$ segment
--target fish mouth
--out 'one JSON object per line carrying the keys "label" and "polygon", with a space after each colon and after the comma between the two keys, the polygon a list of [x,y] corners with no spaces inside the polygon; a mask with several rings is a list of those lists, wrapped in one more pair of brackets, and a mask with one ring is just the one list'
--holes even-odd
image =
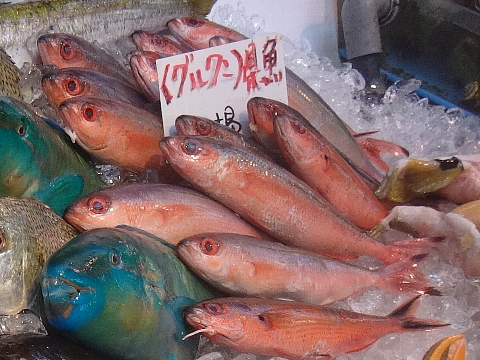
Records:
{"label": "fish mouth", "polygon": [[83,286],[64,277],[56,276],[45,276],[42,281],[42,292],[44,299],[45,310],[48,320],[56,329],[69,331],[76,329],[96,315],[94,310],[87,314],[84,309],[85,307],[90,308],[96,303],[96,289],[89,286]]}

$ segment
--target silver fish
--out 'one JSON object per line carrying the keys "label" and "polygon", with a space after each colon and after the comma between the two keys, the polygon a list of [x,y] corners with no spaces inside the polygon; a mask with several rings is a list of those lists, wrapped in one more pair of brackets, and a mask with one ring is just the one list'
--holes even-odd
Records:
{"label": "silver fish", "polygon": [[32,198],[2,197],[0,201],[0,315],[13,315],[24,309],[33,307],[39,288],[38,278],[45,262],[54,252],[79,233],[47,206]]}

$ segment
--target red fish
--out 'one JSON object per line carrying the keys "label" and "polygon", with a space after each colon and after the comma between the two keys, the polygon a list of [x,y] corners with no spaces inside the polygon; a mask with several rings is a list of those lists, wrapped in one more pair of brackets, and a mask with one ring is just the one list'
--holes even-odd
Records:
{"label": "red fish", "polygon": [[62,102],[59,107],[59,111],[64,122],[74,135],[74,140],[96,160],[103,163],[116,165],[125,170],[139,173],[147,169],[157,169],[166,167],[165,157],[157,144],[164,137],[162,119],[147,111],[124,102],[93,97],[75,97]]}
{"label": "red fish", "polygon": [[255,139],[269,149],[279,151],[279,147],[275,135],[273,127],[273,120],[277,115],[284,114],[292,114],[296,116],[302,116],[326,139],[331,143],[334,147],[369,184],[372,188],[378,186],[377,182],[383,178],[383,175],[379,175],[376,170],[369,171],[373,166],[366,156],[364,152],[343,122],[337,121],[330,121],[328,117],[308,117],[304,114],[308,114],[314,110],[302,106],[288,105],[278,101],[261,97],[253,97],[247,103],[247,111],[251,129]]}
{"label": "red fish", "polygon": [[74,35],[58,33],[41,35],[37,41],[37,45],[42,61],[43,65],[54,65],[59,68],[84,68],[93,69],[118,78],[123,81],[135,86],[135,82],[131,73],[112,56],[102,49],[83,39]]}
{"label": "red fish", "polygon": [[182,17],[170,20],[167,24],[168,28],[177,39],[183,43],[194,49],[202,49],[210,47],[210,39],[219,36],[229,42],[239,41],[247,39],[245,36],[235,31],[228,28],[207,20],[190,17]]}
{"label": "red fish", "polygon": [[261,151],[257,145],[248,140],[240,133],[227,126],[212,120],[206,118],[193,115],[179,115],[175,121],[175,125],[178,135],[204,136],[208,136],[229,141],[240,146],[244,146]]}
{"label": "red fish", "polygon": [[193,272],[213,286],[231,295],[286,299],[319,305],[326,305],[353,295],[371,287],[376,287],[397,292],[416,294],[440,294],[430,286],[416,265],[424,259],[423,255],[390,265],[380,271],[372,271],[342,262],[322,257],[312,253],[255,237],[229,233],[206,233],[192,236],[179,242],[176,249],[177,255]]}
{"label": "red fish", "polygon": [[[303,115],[318,130],[345,156],[349,159],[368,181],[377,186],[382,180],[385,174],[373,164],[365,155],[360,147],[351,134],[348,127],[322,98],[300,78],[287,68],[286,77],[288,100],[289,105]],[[221,44],[247,39],[243,34],[210,21],[191,18],[178,18],[169,21],[168,26],[173,35],[180,41],[187,43],[194,49],[203,49],[215,44]],[[269,149],[270,144],[262,143]],[[270,126],[271,134],[273,134],[272,126]]]}
{"label": "red fish", "polygon": [[116,78],[95,70],[79,68],[66,68],[62,69],[54,69],[42,77],[42,87],[51,105],[56,109],[61,102],[76,96],[91,96],[114,99],[126,102],[130,102],[135,105],[141,107],[145,106],[148,102],[144,96],[125,82],[121,81]]}
{"label": "red fish", "polygon": [[83,231],[101,227],[113,227],[123,224],[142,229],[151,233],[173,244],[177,244],[182,239],[200,232],[211,231],[229,232],[259,237],[259,232],[226,207],[195,191],[178,186],[165,184],[130,184],[113,186],[89,194],[70,205],[64,215],[65,219],[76,228]]}
{"label": "red fish", "polygon": [[187,336],[200,333],[212,341],[235,350],[271,357],[281,357],[294,360],[328,358],[361,350],[369,346],[386,334],[429,330],[449,325],[439,321],[419,319],[413,316],[419,304],[417,296],[400,306],[387,316],[373,316],[334,308],[308,305],[296,302],[254,298],[221,298],[204,301],[186,308],[183,312],[184,319],[197,330]]}
{"label": "red fish", "polygon": [[304,117],[295,112],[289,112],[275,117],[273,121],[274,129],[278,145],[292,172],[312,187],[323,197],[345,218],[355,225],[367,230],[371,229],[388,215],[388,211],[376,197],[374,193],[370,188],[337,151]]}
{"label": "red fish", "polygon": [[156,60],[161,59],[160,55],[154,52],[146,51],[134,51],[129,54],[130,58],[129,62],[136,81],[141,90],[150,101],[160,101],[160,94],[157,69],[156,66]]}
{"label": "red fish", "polygon": [[131,35],[132,39],[138,50],[145,51],[155,52],[162,57],[166,57],[180,54],[186,52],[190,51],[190,49],[170,39],[166,36],[160,34],[148,32],[146,31],[138,30]]}
{"label": "red fish", "polygon": [[214,199],[222,203],[250,222],[281,242],[325,255],[341,259],[352,258],[364,255],[378,259],[384,263],[389,264],[413,255],[410,249],[400,248],[379,243],[339,216],[333,211],[330,205],[305,183],[283,168],[255,152],[243,147],[236,147],[227,141],[201,136],[192,137],[184,136],[162,138],[160,146],[172,167],[183,177]]}

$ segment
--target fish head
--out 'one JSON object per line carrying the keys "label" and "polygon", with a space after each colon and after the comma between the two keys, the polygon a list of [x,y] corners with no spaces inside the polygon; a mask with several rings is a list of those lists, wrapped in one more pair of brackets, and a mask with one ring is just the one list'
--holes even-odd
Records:
{"label": "fish head", "polygon": [[32,244],[28,242],[33,240],[29,238],[30,232],[24,226],[20,220],[20,214],[7,213],[4,204],[9,198],[2,198],[0,208],[0,315],[13,315],[28,307],[28,298],[32,295],[28,294],[36,277],[40,273],[42,265],[34,255],[40,255],[38,249],[35,252]]}
{"label": "fish head", "polygon": [[78,67],[87,67],[88,58],[87,53],[89,45],[86,41],[73,35],[57,33],[53,33],[51,34],[44,34],[37,39],[37,46],[43,65],[54,65],[59,68]]}
{"label": "fish head", "polygon": [[[229,164],[233,163],[234,159],[228,159],[221,156],[218,146],[227,141],[216,139],[206,136],[169,136],[160,140],[159,145],[169,164],[176,170],[183,176],[195,176],[195,182],[207,187],[214,185],[210,179],[211,173],[219,173],[227,168]],[[202,167],[203,171],[201,173],[195,170]]]}
{"label": "fish head", "polygon": [[194,17],[180,17],[169,20],[167,24],[168,28],[177,40],[190,46],[195,49],[202,49],[209,47],[207,35],[213,29],[207,20]]}
{"label": "fish head", "polygon": [[245,316],[245,314],[250,314],[252,310],[247,307],[240,304],[235,304],[225,299],[212,299],[189,306],[184,309],[182,314],[185,321],[212,341],[225,345],[233,345],[243,339],[247,334],[249,330],[250,322],[249,316]]}
{"label": "fish head", "polygon": [[159,100],[158,77],[156,61],[162,57],[155,52],[147,51],[134,51],[129,54],[129,62],[135,79],[139,85],[142,91],[151,101]]}
{"label": "fish head", "polygon": [[[295,159],[301,159],[305,157],[306,153],[318,153],[321,151],[314,140],[314,133],[316,130],[302,117],[298,117],[286,113],[284,114],[280,114],[275,117],[273,123],[277,142],[283,153],[291,154],[289,155]],[[322,136],[319,133],[318,136]]]}
{"label": "fish head", "polygon": [[68,99],[62,102],[58,107],[59,113],[67,128],[74,133],[79,145],[88,151],[100,151],[108,147],[111,140],[111,127],[107,125],[111,122],[110,115],[102,106],[102,102],[100,98],[86,97],[81,96]]}
{"label": "fish head", "polygon": [[140,30],[134,32],[131,36],[134,43],[139,50],[155,52],[162,57],[166,57],[180,54],[189,50],[165,36],[158,34]]}
{"label": "fish head", "polygon": [[44,146],[44,142],[50,137],[48,126],[45,122],[28,109],[20,102],[6,96],[0,96],[0,167],[0,196],[27,196],[38,189],[38,178],[41,172],[38,164],[37,151]]}
{"label": "fish head", "polygon": [[230,279],[229,274],[232,268],[231,263],[228,258],[228,249],[218,237],[213,233],[211,234],[200,234],[183,239],[176,245],[176,252],[180,259],[204,279],[208,281],[216,283],[220,285],[221,281],[225,279]]}
{"label": "fish head", "polygon": [[[88,331],[95,332],[99,335],[108,332],[114,333],[121,328],[128,328],[131,332],[155,321],[151,315],[162,303],[165,296],[161,274],[155,274],[156,278],[149,274],[150,265],[147,258],[136,241],[117,229],[102,228],[89,231],[78,235],[49,258],[43,270],[41,283],[47,317],[50,323],[57,329],[73,333]],[[150,314],[151,319],[147,319],[146,313]]]}
{"label": "fish head", "polygon": [[51,105],[57,108],[63,101],[76,96],[81,96],[92,95],[89,82],[83,77],[78,74],[75,70],[67,69],[58,69],[45,74],[42,78],[42,87]]}
{"label": "fish head", "polygon": [[209,119],[192,115],[181,115],[176,118],[175,123],[176,130],[179,135],[186,135],[195,136],[199,135],[208,136],[214,136],[215,127],[211,125],[213,125],[213,121]]}
{"label": "fish head", "polygon": [[274,133],[273,122],[276,116],[287,113],[288,109],[285,104],[275,100],[262,97],[253,97],[247,101],[247,110],[249,122],[249,127],[255,139],[266,147],[272,149],[278,148]]}
{"label": "fish head", "polygon": [[32,198],[0,197],[0,315],[13,315],[24,309],[30,308],[37,296],[39,288],[38,283],[38,277],[50,253],[74,236],[74,231],[65,224],[63,220],[44,204]]}
{"label": "fish head", "polygon": [[210,47],[210,38],[217,38],[221,39],[221,43],[227,43],[237,41],[246,40],[245,36],[233,30],[226,27],[210,21],[193,17],[182,17],[178,18],[174,18],[167,23],[167,26],[174,36],[177,39],[195,49],[202,49]]}
{"label": "fish head", "polygon": [[100,190],[89,194],[84,197],[79,199],[68,206],[63,215],[66,221],[80,231],[85,231],[100,227],[113,227],[117,225],[115,217],[115,214],[122,210],[121,208],[113,210],[115,207],[112,198],[105,192]]}

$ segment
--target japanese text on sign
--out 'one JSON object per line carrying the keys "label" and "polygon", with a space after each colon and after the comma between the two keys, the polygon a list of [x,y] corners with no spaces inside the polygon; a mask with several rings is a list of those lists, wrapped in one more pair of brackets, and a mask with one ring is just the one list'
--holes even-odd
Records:
{"label": "japanese text on sign", "polygon": [[[282,43],[278,35],[273,34],[188,53],[157,60],[157,68],[164,125],[167,135],[176,117],[182,114],[188,114],[202,116],[218,121],[222,120],[219,116],[219,109],[224,109],[220,113],[226,113],[238,114],[238,119],[242,118],[241,113],[246,111],[246,103],[250,97],[262,96],[286,102],[287,97]],[[225,115],[225,122],[229,121],[228,125],[236,123],[235,127],[239,132],[244,126]]]}

